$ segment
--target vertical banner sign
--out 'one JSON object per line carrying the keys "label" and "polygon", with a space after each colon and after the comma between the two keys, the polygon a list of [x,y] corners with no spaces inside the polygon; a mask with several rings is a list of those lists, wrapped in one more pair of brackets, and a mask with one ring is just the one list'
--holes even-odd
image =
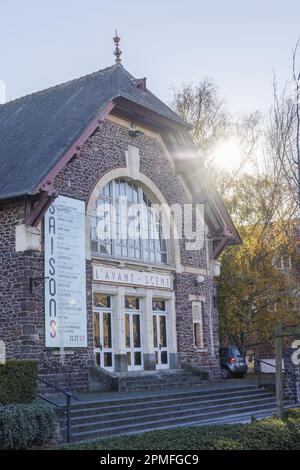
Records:
{"label": "vertical banner sign", "polygon": [[85,202],[63,196],[59,196],[50,207],[45,215],[45,275],[48,279],[45,285],[45,329],[46,347],[62,348],[67,347],[87,347],[86,283],[85,254]]}

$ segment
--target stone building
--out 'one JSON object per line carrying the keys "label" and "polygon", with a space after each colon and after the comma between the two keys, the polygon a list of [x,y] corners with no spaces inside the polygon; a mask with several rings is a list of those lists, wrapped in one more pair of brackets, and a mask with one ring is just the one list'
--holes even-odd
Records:
{"label": "stone building", "polygon": [[[192,363],[218,377],[220,373],[218,351],[219,344],[215,281],[219,268],[218,255],[230,244],[241,242],[239,236],[199,157],[189,134],[190,127],[147,88],[146,79],[136,79],[117,61],[116,65],[58,86],[32,94],[0,106],[0,337],[5,343],[7,359],[37,359],[42,377],[73,390],[88,390],[90,375],[102,370],[106,375],[147,370],[175,369],[186,363]],[[175,205],[182,208],[192,204],[204,208],[203,239],[200,248],[189,249],[187,240],[176,235],[176,225],[171,223],[170,237],[165,236],[165,218],[159,208]],[[143,223],[138,222],[136,213],[130,212],[134,203],[142,207]],[[128,227],[131,222],[136,237],[128,234]],[[191,220],[194,227],[197,211]],[[122,229],[128,236],[119,237]]]}

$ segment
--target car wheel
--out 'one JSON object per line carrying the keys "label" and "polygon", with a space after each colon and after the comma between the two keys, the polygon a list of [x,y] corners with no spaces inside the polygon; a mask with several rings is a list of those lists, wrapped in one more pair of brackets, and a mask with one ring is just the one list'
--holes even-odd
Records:
{"label": "car wheel", "polygon": [[230,371],[225,367],[222,367],[221,370],[221,376],[223,379],[227,379],[227,378],[231,377]]}

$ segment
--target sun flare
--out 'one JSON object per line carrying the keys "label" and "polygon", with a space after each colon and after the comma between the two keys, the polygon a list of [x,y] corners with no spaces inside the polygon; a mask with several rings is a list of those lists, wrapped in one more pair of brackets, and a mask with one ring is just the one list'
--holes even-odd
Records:
{"label": "sun flare", "polygon": [[238,168],[241,162],[241,150],[235,138],[232,137],[222,141],[215,149],[212,155],[212,158],[215,164],[220,167],[225,169],[230,170]]}

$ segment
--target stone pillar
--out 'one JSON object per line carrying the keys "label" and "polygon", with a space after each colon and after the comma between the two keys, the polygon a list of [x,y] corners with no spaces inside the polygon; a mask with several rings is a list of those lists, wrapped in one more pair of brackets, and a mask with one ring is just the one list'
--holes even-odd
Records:
{"label": "stone pillar", "polygon": [[4,341],[0,339],[0,364],[5,364],[6,362],[6,348],[5,343]]}
{"label": "stone pillar", "polygon": [[[296,403],[300,403],[300,363],[297,359],[297,348],[295,344],[295,348],[293,347],[285,348],[284,353],[284,368],[285,372],[284,377],[284,395],[285,399],[292,400]],[[298,340],[292,344],[298,342],[300,347],[300,341]]]}
{"label": "stone pillar", "polygon": [[169,361],[169,365],[170,369],[174,369],[178,368],[177,340],[176,320],[175,299],[175,295],[174,292],[171,299],[168,303],[167,327],[168,335],[168,341]]}
{"label": "stone pillar", "polygon": [[125,337],[125,304],[124,306],[125,298],[125,287],[119,287],[117,296],[113,296],[113,324],[114,322],[113,337],[114,352],[115,370],[117,372],[125,372],[128,370],[126,350]]}
{"label": "stone pillar", "polygon": [[155,370],[156,366],[155,355],[153,341],[153,331],[152,308],[152,291],[148,290],[146,296],[143,301],[142,316],[142,340],[143,352],[144,370]]}

